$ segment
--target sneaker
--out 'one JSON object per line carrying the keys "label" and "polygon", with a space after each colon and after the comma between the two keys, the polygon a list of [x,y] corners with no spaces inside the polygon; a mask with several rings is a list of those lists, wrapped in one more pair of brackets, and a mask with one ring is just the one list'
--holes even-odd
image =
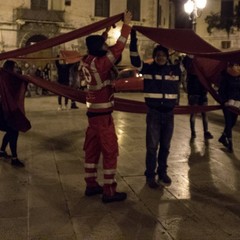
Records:
{"label": "sneaker", "polygon": [[165,174],[161,176],[159,176],[158,183],[164,186],[170,186],[172,182],[171,178],[166,174]]}
{"label": "sneaker", "polygon": [[213,139],[213,135],[209,132],[208,131],[204,133],[204,138],[207,139]]}
{"label": "sneaker", "polygon": [[102,202],[105,203],[109,203],[119,201],[123,201],[127,198],[127,194],[124,192],[115,192],[114,195],[110,196],[104,194],[102,197]]}
{"label": "sneaker", "polygon": [[103,192],[103,187],[99,185],[98,186],[92,187],[86,187],[85,194],[85,196],[92,196],[100,194],[104,193]]}
{"label": "sneaker", "polygon": [[68,105],[64,105],[62,108],[62,110],[68,110]]}
{"label": "sneaker", "polygon": [[156,179],[147,179],[147,184],[150,188],[155,189],[159,187],[159,184],[154,180]]}
{"label": "sneaker", "polygon": [[60,104],[57,110],[59,111],[62,111],[62,106]]}
{"label": "sneaker", "polygon": [[24,163],[23,163],[17,158],[13,158],[11,161],[11,165],[15,166],[16,167],[24,167],[25,166]]}

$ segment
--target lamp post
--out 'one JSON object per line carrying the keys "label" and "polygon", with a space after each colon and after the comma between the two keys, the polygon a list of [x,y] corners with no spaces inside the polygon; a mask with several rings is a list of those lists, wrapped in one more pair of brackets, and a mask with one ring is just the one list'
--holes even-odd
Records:
{"label": "lamp post", "polygon": [[196,20],[201,14],[201,10],[205,8],[207,1],[208,0],[189,0],[184,4],[184,8],[185,12],[189,15],[189,18],[192,22],[192,27],[193,31],[196,31]]}

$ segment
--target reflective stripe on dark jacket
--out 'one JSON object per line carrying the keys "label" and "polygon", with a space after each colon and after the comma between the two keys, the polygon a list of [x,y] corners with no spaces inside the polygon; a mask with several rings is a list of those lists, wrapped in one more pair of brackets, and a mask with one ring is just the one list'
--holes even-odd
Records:
{"label": "reflective stripe on dark jacket", "polygon": [[[139,56],[136,51],[131,51],[130,56],[132,65],[136,67],[143,74],[144,80],[144,85],[145,101],[148,107],[149,107],[161,110],[172,110],[175,106],[177,102],[179,91],[178,92],[181,73],[180,68],[176,65],[164,64],[166,65],[159,65],[155,62],[149,64],[141,62]],[[139,65],[140,62],[140,67]]]}

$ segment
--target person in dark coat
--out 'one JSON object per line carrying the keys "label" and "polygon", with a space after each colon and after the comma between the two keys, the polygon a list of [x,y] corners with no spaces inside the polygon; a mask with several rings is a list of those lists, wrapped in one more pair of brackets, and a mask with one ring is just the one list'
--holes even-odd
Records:
{"label": "person in dark coat", "polygon": [[[69,77],[70,79],[70,69],[72,66],[72,64],[67,64],[62,60],[56,60],[55,63],[57,68],[58,78],[58,83],[64,85],[69,86],[70,82]],[[58,106],[59,104],[58,111],[65,110],[68,108],[68,99],[69,98],[65,97],[65,101],[63,106],[62,101],[62,96],[58,96]],[[59,55],[58,56],[59,58]]]}
{"label": "person in dark coat", "polygon": [[[157,188],[161,184],[168,187],[172,181],[167,172],[167,163],[174,126],[174,115],[173,110],[177,103],[179,91],[179,85],[182,73],[180,69],[177,65],[170,64],[169,59],[169,54],[168,49],[163,46],[158,45],[154,48],[152,56],[154,61],[149,64],[142,61],[138,53],[137,44],[136,32],[132,29],[131,34],[130,50],[131,64],[139,70],[143,74],[144,80],[144,86],[145,102],[147,106],[147,114],[146,121],[147,125],[146,134],[146,168],[145,173],[147,185],[151,188]],[[159,176],[157,180],[155,179],[155,175]]]}
{"label": "person in dark coat", "polygon": [[[227,68],[222,74],[222,78],[220,82],[219,91],[219,92],[223,106],[223,111],[225,123],[224,129],[222,134],[218,141],[224,145],[227,149],[229,152],[233,152],[232,131],[233,128],[236,124],[238,118],[238,114],[237,110],[235,113],[234,109],[239,110],[240,106],[240,68],[239,64],[235,63],[229,63],[228,67]],[[232,109],[229,108],[231,107]]]}
{"label": "person in dark coat", "polygon": [[[27,130],[30,128],[30,124],[24,116],[23,112],[20,108],[21,103],[16,102],[17,97],[21,91],[17,92],[17,87],[21,88],[22,85],[18,85],[18,82],[14,83],[15,87],[11,85],[11,79],[7,79],[7,75],[5,76],[6,72],[1,72],[0,87],[0,130],[6,132],[3,137],[1,146],[0,151],[0,158],[11,158],[11,164],[16,167],[24,167],[24,163],[18,159],[17,150],[17,145],[19,133],[19,129]],[[14,72],[16,69],[16,62],[8,60],[3,64],[3,69],[7,72]],[[11,152],[11,156],[10,157],[6,151],[6,149],[9,144]],[[26,84],[25,89],[22,95],[25,96]]]}
{"label": "person in dark coat", "polygon": [[[193,58],[187,55],[183,60],[183,64],[187,72],[187,84],[188,104],[191,106],[203,106],[208,104],[207,92],[206,90],[199,80],[198,77],[194,71],[193,65],[192,64]],[[213,135],[208,131],[208,118],[206,112],[202,112],[201,114],[202,118],[203,130],[205,139],[212,139]],[[195,125],[196,114],[192,113],[190,115],[190,120],[191,138],[196,138],[196,134]]]}

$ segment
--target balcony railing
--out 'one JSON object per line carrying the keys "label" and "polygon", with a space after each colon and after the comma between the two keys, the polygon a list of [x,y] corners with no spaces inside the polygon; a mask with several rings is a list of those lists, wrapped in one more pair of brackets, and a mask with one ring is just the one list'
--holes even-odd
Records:
{"label": "balcony railing", "polygon": [[16,11],[15,17],[16,19],[14,20],[20,20],[38,22],[64,22],[64,11],[46,10],[35,10],[22,8],[18,8],[14,10]]}

